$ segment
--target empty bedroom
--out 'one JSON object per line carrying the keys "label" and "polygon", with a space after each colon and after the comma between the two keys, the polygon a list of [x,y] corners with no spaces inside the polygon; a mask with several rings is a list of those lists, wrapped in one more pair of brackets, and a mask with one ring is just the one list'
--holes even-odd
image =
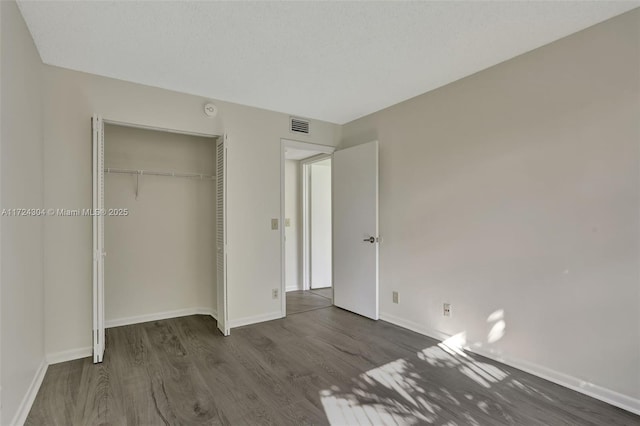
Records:
{"label": "empty bedroom", "polygon": [[418,425],[640,425],[640,1],[59,1],[3,0],[0,7],[0,425]]}

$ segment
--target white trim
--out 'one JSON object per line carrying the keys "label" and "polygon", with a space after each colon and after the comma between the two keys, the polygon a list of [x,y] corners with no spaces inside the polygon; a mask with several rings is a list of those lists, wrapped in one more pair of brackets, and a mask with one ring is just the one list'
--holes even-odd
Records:
{"label": "white trim", "polygon": [[[528,361],[509,357],[481,348],[469,346],[466,350],[512,367],[570,389],[633,413],[640,415],[640,400],[583,380]],[[441,341],[450,338],[449,334],[423,326],[414,322],[386,313],[380,313],[380,319],[418,333]]]}
{"label": "white trim", "polygon": [[332,154],[336,149],[336,147],[332,146],[313,143],[307,142],[298,141],[290,139],[282,138],[281,142],[284,146],[296,149],[302,150],[306,150],[315,151],[324,154]]}
{"label": "white trim", "polygon": [[48,365],[44,359],[39,366],[25,395],[19,406],[17,411],[13,419],[10,423],[10,425],[15,426],[24,425],[25,422],[42,383],[48,367]]}
{"label": "white trim", "polygon": [[[217,327],[225,337],[230,334],[230,328],[228,324],[229,311],[228,306],[228,258],[229,254],[228,243],[228,219],[227,210],[228,204],[227,200],[228,194],[228,179],[229,137],[225,132],[224,136],[216,141],[216,152],[215,156],[216,166],[216,199],[215,203],[216,219],[216,236],[215,240],[216,250],[216,263],[217,267],[216,276],[216,284],[217,302],[216,309],[219,314],[216,318],[217,320]],[[219,168],[219,163],[223,164]]]}
{"label": "white trim", "polygon": [[304,290],[297,286],[287,286],[286,288],[286,292],[295,291]]}
{"label": "white trim", "polygon": [[103,122],[107,124],[138,129],[155,131],[171,133],[209,138],[217,138],[222,135],[204,133],[161,127],[140,124],[107,119],[103,119]]}
{"label": "white trim", "polygon": [[215,309],[201,307],[199,308],[189,308],[177,310],[160,312],[116,319],[107,320],[105,324],[106,328],[110,328],[153,321],[161,320],[180,317],[194,315],[209,315],[217,319],[217,313]]}
{"label": "white trim", "polygon": [[93,353],[91,345],[86,347],[79,348],[48,354],[46,356],[46,362],[50,365],[73,360],[89,357],[91,357]]}
{"label": "white trim", "polygon": [[280,226],[280,234],[281,274],[281,288],[280,292],[281,304],[281,310],[280,315],[285,318],[286,314],[286,250],[285,227],[284,225],[285,213],[285,149],[286,145],[285,140],[281,140],[280,169],[280,216],[279,220]]}
{"label": "white trim", "polygon": [[[169,311],[158,313],[112,320],[106,322],[107,328],[165,319],[173,318],[192,315],[209,315],[217,320],[217,314],[215,310],[210,308],[192,308],[180,310]],[[52,353],[46,355],[46,361],[48,365],[79,359],[92,356],[92,346],[77,348],[69,350]]]}
{"label": "white trim", "polygon": [[229,321],[229,327],[234,328],[264,322],[283,318],[283,315],[278,311],[271,313],[253,316],[235,319]]}
{"label": "white trim", "polygon": [[382,320],[426,336],[437,340],[444,341],[452,336],[448,334],[437,330],[424,327],[419,324],[393,315],[388,313],[380,312],[380,320]]}
{"label": "white trim", "polygon": [[301,261],[302,273],[302,289],[306,290],[310,289],[310,266],[309,237],[309,213],[310,209],[309,202],[309,186],[310,168],[308,163],[301,161],[300,166],[301,190],[301,210],[302,218],[301,222],[302,240],[302,257]]}

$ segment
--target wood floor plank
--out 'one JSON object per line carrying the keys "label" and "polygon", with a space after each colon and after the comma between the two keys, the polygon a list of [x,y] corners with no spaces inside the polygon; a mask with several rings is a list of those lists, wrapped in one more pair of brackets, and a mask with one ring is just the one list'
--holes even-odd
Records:
{"label": "wood floor plank", "polygon": [[107,344],[109,349],[105,354],[105,362],[111,363],[113,373],[118,380],[112,380],[113,393],[119,397],[124,417],[132,424],[148,425],[165,423],[154,402],[151,390],[152,364],[150,356],[150,345],[143,327],[139,324],[130,326],[108,329]]}
{"label": "wood floor plank", "polygon": [[175,328],[182,337],[188,352],[192,355],[193,359],[208,387],[215,396],[231,424],[246,424],[251,420],[251,424],[272,425],[280,424],[278,416],[274,415],[275,411],[261,400],[256,393],[251,382],[245,379],[244,370],[234,357],[232,348],[228,340],[221,335],[217,329],[214,321],[204,321],[196,317],[181,318]]}
{"label": "wood floor plank", "polygon": [[185,347],[182,343],[173,326],[171,321],[166,320],[145,323],[145,328],[152,350],[150,355],[156,367],[151,375],[151,391],[155,406],[166,424],[213,425],[229,424],[229,423],[203,379],[200,371],[190,358]]}
{"label": "wood floor plank", "polygon": [[26,426],[46,424],[62,425],[71,424],[75,407],[74,403],[68,404],[68,400],[73,401],[77,401],[84,360],[75,360],[69,362],[56,364],[49,367],[26,423]]}
{"label": "wood floor plank", "polygon": [[199,315],[108,329],[104,363],[94,366],[90,357],[50,366],[27,420],[26,425],[283,425],[422,424],[491,425],[640,425],[640,417],[492,360],[448,348],[437,341],[382,321],[373,321],[334,307],[316,307],[317,295],[307,292],[291,296],[298,307],[313,308],[279,320],[233,329],[231,336],[222,337],[212,317]]}
{"label": "wood floor plank", "polygon": [[294,314],[322,308],[326,308],[332,305],[331,300],[327,298],[314,293],[310,291],[301,291],[293,291],[287,292],[287,298],[286,302],[287,306],[287,314],[290,315]]}
{"label": "wood floor plank", "polygon": [[309,291],[315,294],[326,298],[331,300],[333,297],[333,288],[331,287],[323,287],[325,288],[312,289]]}

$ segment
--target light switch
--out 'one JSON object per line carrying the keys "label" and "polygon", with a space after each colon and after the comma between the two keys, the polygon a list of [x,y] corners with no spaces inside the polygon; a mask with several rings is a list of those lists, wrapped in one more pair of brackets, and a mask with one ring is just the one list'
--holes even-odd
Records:
{"label": "light switch", "polygon": [[274,230],[278,230],[278,219],[276,218],[272,218],[271,221],[271,229]]}
{"label": "light switch", "polygon": [[289,227],[291,226],[290,224],[290,220],[291,222],[290,218],[285,218],[285,227]]}

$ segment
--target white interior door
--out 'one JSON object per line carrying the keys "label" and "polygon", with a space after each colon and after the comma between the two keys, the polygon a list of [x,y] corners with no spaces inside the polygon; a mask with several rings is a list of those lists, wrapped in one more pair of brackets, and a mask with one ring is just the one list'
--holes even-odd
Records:
{"label": "white interior door", "polygon": [[104,291],[104,259],[106,254],[104,248],[104,196],[105,192],[104,161],[104,126],[101,116],[94,115],[92,119],[93,149],[93,224],[93,363],[102,362],[105,349]]}
{"label": "white interior door", "polygon": [[334,152],[332,166],[333,218],[333,270],[334,304],[339,307],[375,320],[379,319],[378,296],[378,141],[367,143]]}
{"label": "white interior door", "polygon": [[227,161],[227,136],[225,135],[217,139],[216,146],[216,242],[217,282],[217,324],[220,331],[226,336],[230,334],[230,330],[228,325],[227,280],[226,272],[227,260],[226,205],[226,185],[227,181],[226,177]]}

